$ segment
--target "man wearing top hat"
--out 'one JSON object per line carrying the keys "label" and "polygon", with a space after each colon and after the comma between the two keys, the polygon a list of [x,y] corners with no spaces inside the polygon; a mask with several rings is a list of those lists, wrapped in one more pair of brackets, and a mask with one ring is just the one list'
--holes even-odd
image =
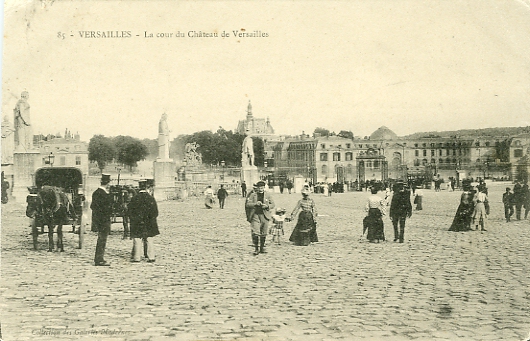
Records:
{"label": "man wearing top hat", "polygon": [[[142,254],[146,254],[148,263],[155,262],[155,255],[152,237],[160,234],[157,223],[158,209],[156,201],[147,191],[147,181],[142,179],[139,183],[139,193],[132,198],[128,206],[128,211],[130,219],[131,235],[133,242],[132,262],[139,262]],[[142,253],[142,249],[145,244],[146,251]]]}
{"label": "man wearing top hat", "polygon": [[255,249],[254,255],[258,255],[260,253],[266,253],[264,248],[266,237],[268,233],[268,226],[272,216],[271,211],[275,206],[274,202],[270,193],[265,192],[265,182],[259,181],[256,185],[256,191],[248,196],[245,206],[247,210],[247,219],[251,225],[252,238]]}
{"label": "man wearing top hat", "polygon": [[98,232],[98,236],[94,261],[96,266],[110,266],[110,264],[104,260],[104,255],[106,246],[107,238],[110,233],[112,209],[112,197],[109,192],[110,175],[106,174],[102,174],[100,187],[93,192],[91,205],[90,207],[92,211],[92,227]]}

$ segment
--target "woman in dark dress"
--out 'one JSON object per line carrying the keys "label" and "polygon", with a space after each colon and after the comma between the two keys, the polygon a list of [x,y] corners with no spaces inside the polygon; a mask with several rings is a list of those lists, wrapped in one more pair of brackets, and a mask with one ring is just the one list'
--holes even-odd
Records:
{"label": "woman in dark dress", "polygon": [[384,224],[382,218],[383,215],[386,214],[386,204],[385,200],[377,196],[378,190],[374,185],[371,189],[372,195],[368,198],[365,209],[368,213],[363,222],[363,234],[367,229],[367,239],[372,243],[381,241],[385,241],[384,232]]}
{"label": "woman in dark dress", "polygon": [[472,230],[471,227],[472,217],[474,210],[474,204],[473,200],[475,193],[472,189],[471,182],[468,180],[463,180],[463,192],[460,199],[460,203],[453,221],[449,231],[459,232],[462,231],[468,231]]}
{"label": "woman in dark dress", "polygon": [[295,243],[295,245],[303,246],[307,246],[307,237],[309,238],[309,242],[318,242],[318,237],[316,231],[316,218],[318,215],[315,204],[313,199],[309,198],[309,188],[305,188],[301,191],[303,198],[299,200],[295,208],[291,214],[291,221],[300,210],[297,223],[289,239],[290,241]]}

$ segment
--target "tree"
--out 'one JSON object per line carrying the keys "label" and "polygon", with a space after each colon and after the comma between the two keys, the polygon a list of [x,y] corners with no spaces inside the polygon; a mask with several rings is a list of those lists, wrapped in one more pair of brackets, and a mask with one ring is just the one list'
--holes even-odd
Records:
{"label": "tree", "polygon": [[95,135],[90,139],[88,148],[89,154],[89,160],[97,163],[99,169],[102,172],[108,162],[110,162],[114,159],[116,152],[113,142],[111,139],[102,135]]}
{"label": "tree", "polygon": [[322,136],[328,136],[330,135],[330,131],[327,129],[319,127],[316,127],[313,133],[314,137],[316,134],[320,134]]}
{"label": "tree", "polygon": [[338,135],[340,137],[347,138],[352,140],[354,139],[354,135],[352,131],[349,131],[341,130]]}
{"label": "tree", "polygon": [[154,160],[157,158],[158,154],[158,140],[156,139],[149,139],[145,138],[140,141],[146,146],[148,152],[147,159],[155,161]]}
{"label": "tree", "polygon": [[131,169],[136,166],[138,161],[145,159],[149,153],[147,148],[139,139],[128,136],[118,136],[114,138],[114,142],[116,149],[116,160],[121,163],[127,166]]}

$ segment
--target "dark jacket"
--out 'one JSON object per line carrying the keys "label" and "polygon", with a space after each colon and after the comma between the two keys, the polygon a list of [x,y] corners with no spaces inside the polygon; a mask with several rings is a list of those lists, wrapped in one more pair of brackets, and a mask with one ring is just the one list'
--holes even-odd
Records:
{"label": "dark jacket", "polygon": [[101,188],[99,188],[93,192],[91,205],[90,207],[92,211],[92,219],[93,223],[109,223],[112,213],[112,209],[113,199],[111,195]]}
{"label": "dark jacket", "polygon": [[220,188],[219,190],[218,188],[217,195],[218,199],[224,199],[228,196],[228,192],[224,188]]}
{"label": "dark jacket", "polygon": [[[248,197],[245,204],[247,216],[247,221],[251,221],[255,213],[256,209],[256,205],[258,201],[258,192],[252,192]],[[271,220],[272,216],[271,211],[275,206],[274,202],[270,193],[266,192],[264,194],[263,204],[269,206],[265,209],[263,209],[263,214],[267,220]]]}
{"label": "dark jacket", "polygon": [[132,238],[141,238],[152,237],[160,234],[157,223],[158,209],[156,201],[150,194],[145,191],[140,191],[137,195],[133,197],[128,205],[128,210],[130,221],[130,230]]}
{"label": "dark jacket", "polygon": [[389,215],[391,219],[394,218],[402,217],[406,216],[410,217],[412,214],[412,205],[410,199],[410,192],[405,190],[406,191],[400,191],[394,192],[391,202]]}

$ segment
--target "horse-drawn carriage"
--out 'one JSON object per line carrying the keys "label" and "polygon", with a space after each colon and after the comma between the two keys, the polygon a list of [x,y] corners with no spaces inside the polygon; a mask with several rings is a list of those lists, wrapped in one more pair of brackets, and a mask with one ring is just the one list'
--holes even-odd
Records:
{"label": "horse-drawn carriage", "polygon": [[84,231],[84,226],[82,222],[83,208],[85,200],[83,184],[83,174],[78,168],[70,167],[48,167],[38,169],[35,173],[35,186],[30,189],[30,194],[27,198],[27,206],[26,215],[32,219],[32,232],[34,249],[37,249],[37,240],[40,233],[44,233],[44,226],[48,226],[49,246],[49,251],[52,251],[54,246],[53,239],[54,227],[57,226],[58,241],[57,242],[57,248],[63,251],[62,225],[72,225],[72,232],[79,234],[79,248],[82,248]]}

